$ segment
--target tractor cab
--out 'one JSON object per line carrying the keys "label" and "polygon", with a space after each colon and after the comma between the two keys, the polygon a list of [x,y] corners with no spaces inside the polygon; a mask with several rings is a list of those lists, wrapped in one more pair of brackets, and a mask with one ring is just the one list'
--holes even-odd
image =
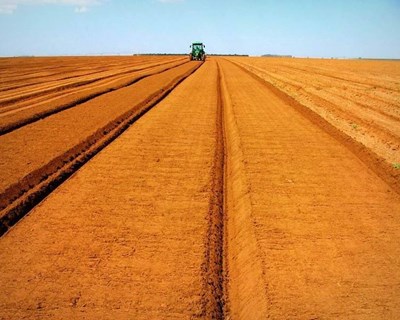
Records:
{"label": "tractor cab", "polygon": [[190,58],[190,60],[205,61],[206,57],[204,47],[205,49],[205,45],[203,43],[197,42],[196,43],[192,43],[191,48],[191,52],[189,56]]}

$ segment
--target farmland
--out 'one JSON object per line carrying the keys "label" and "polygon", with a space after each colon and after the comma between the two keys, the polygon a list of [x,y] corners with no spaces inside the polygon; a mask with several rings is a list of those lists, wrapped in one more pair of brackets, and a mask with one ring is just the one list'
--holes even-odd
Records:
{"label": "farmland", "polygon": [[385,319],[400,317],[400,83],[400,61],[386,61],[232,57],[211,57],[204,63],[179,56],[136,56],[130,57],[0,58],[0,232],[0,319],[180,319],[184,318],[249,319]]}

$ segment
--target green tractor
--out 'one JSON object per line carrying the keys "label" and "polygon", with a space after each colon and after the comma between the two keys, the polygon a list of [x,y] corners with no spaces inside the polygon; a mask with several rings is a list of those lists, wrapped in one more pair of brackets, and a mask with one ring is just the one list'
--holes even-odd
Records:
{"label": "green tractor", "polygon": [[190,60],[205,61],[206,57],[204,47],[205,49],[205,45],[202,43],[197,42],[199,43],[194,43],[190,46],[192,49],[192,50],[189,56],[190,58]]}

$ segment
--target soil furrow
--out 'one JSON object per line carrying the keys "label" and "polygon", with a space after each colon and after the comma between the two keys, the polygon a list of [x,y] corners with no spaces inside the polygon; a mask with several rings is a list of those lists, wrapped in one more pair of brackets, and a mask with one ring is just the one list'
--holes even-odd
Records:
{"label": "soil furrow", "polygon": [[265,262],[261,255],[258,239],[255,234],[252,210],[251,195],[247,179],[240,135],[238,130],[235,116],[229,94],[229,89],[226,85],[223,70],[219,67],[221,94],[224,112],[223,116],[225,137],[225,163],[224,218],[225,225],[224,242],[224,264],[225,270],[224,285],[226,305],[225,310],[226,319],[267,319],[267,301],[265,275]]}
{"label": "soil furrow", "polygon": [[[309,114],[279,90],[265,83],[251,73],[223,59],[220,63],[223,72],[231,108],[236,124],[241,153],[240,171],[246,180],[244,194],[248,204],[247,215],[241,214],[239,210],[225,210],[228,218],[227,248],[229,279],[228,283],[229,303],[232,319],[379,319],[398,318],[400,302],[398,279],[400,274],[400,268],[398,263],[400,234],[400,218],[396,213],[400,208],[400,197],[391,186],[360,160],[361,154],[353,152],[354,147],[348,147],[332,132],[310,112]],[[238,224],[237,233],[243,233],[247,225],[254,235],[255,253],[251,255],[250,264],[258,260],[260,280],[254,282],[262,285],[260,291],[263,296],[259,302],[253,303],[258,296],[247,300],[243,296],[252,286],[245,278],[247,264],[237,270],[236,291],[233,273],[235,266],[244,254],[232,259],[232,250],[246,250],[250,236],[245,236],[234,245],[230,222],[240,217],[244,219]],[[250,306],[246,313],[240,313],[239,305]],[[260,317],[253,314],[261,307],[265,311]],[[235,177],[227,174],[228,185],[233,183]],[[238,203],[244,198],[237,195],[233,199]],[[241,299],[231,299],[236,295],[243,294]],[[230,198],[230,188],[225,197]],[[227,135],[234,131],[227,129]]]}
{"label": "soil furrow", "polygon": [[340,130],[314,111],[300,103],[286,93],[241,65],[231,62],[238,66],[238,67],[261,83],[295,109],[344,145],[350,150],[362,161],[398,193],[400,194],[400,172],[384,158],[360,142],[355,140],[344,132]]}
{"label": "soil furrow", "polygon": [[[320,72],[314,71],[309,73],[313,76],[317,75],[328,78],[329,79],[335,79],[341,81],[347,82],[351,84],[355,84],[360,85],[367,87],[377,87],[386,90],[391,91],[400,92],[400,89],[398,89],[397,90],[395,81],[393,81],[392,86],[388,87],[390,86],[377,85],[377,81],[379,81],[379,78],[375,79],[372,80],[374,81],[359,81],[354,79],[348,78],[346,78],[342,76],[336,76],[332,73],[328,74]],[[306,70],[301,68],[291,66],[290,68],[298,70],[302,72],[310,72]]]}
{"label": "soil furrow", "polygon": [[[50,83],[76,78],[92,77],[98,75],[97,77],[101,77],[108,74],[115,74],[122,71],[132,69],[132,67],[140,67],[167,61],[178,60],[178,57],[160,58],[155,60],[146,58],[139,59],[138,57],[127,57],[116,63],[110,63],[109,57],[104,60],[98,57],[94,57],[88,58],[94,62],[89,64],[84,58],[80,57],[74,63],[74,58],[65,60],[61,65],[58,60],[49,59],[49,62],[45,59],[35,67],[29,67],[23,62],[19,64],[12,62],[7,66],[9,73],[2,78],[0,82],[0,92],[7,91],[8,86],[13,85],[22,86],[19,88],[29,87],[29,86],[38,88]],[[45,63],[52,65],[50,68],[46,68]],[[3,62],[2,63],[7,65],[7,63]]]}
{"label": "soil furrow", "polygon": [[[374,90],[375,94],[377,89],[382,89],[377,86],[378,85],[366,87],[355,87],[339,81],[333,82],[331,78],[324,79],[314,74],[306,75],[288,71],[285,72],[279,68],[279,78],[276,72],[272,74],[257,67],[257,70],[262,71],[272,77],[286,85],[294,85],[296,89],[299,88],[309,91],[310,89],[315,90],[320,94],[324,94],[324,91],[328,91],[328,95],[335,95],[347,100],[352,103],[358,103],[358,106],[368,109],[368,111],[377,112],[384,116],[390,117],[395,120],[399,119],[394,109],[389,106],[395,104],[398,99],[398,94],[388,89],[381,91],[388,94],[388,99],[384,99],[370,93],[369,90]],[[304,88],[304,83],[308,83],[311,84],[311,88]],[[302,78],[302,82],[295,81]],[[330,97],[332,101],[335,101],[334,97]]]}
{"label": "soil furrow", "polygon": [[1,211],[0,212],[0,236],[4,234],[7,230],[20,220],[23,216],[84,164],[116,138],[130,126],[134,122],[164,98],[180,83],[199,68],[201,64],[198,64],[187,72],[173,79],[170,83],[151,95],[145,100],[138,103],[128,111],[98,130],[93,134],[80,143],[38,169],[30,173],[26,176],[16,183],[8,187],[0,196]]}
{"label": "soil furrow", "polygon": [[[65,99],[69,102],[61,102],[55,101],[48,105],[50,106],[45,105],[38,110],[33,106],[24,107],[24,110],[32,108],[34,112],[24,115],[15,117],[17,119],[7,120],[6,119],[4,124],[0,124],[0,136],[11,132],[24,126],[71,108],[100,96],[116,90],[130,86],[148,77],[156,75],[188,63],[187,60],[178,64],[175,64],[162,69],[136,76],[128,81],[125,81],[116,85],[108,85],[104,88],[100,88],[91,89],[95,92],[89,93],[79,94],[79,90],[66,95],[78,95],[78,97],[70,98],[61,96],[57,97],[61,100]],[[0,117],[6,116],[8,114],[2,113]]]}
{"label": "soil furrow", "polygon": [[[6,107],[1,108],[1,116],[5,116],[8,114],[19,112],[26,109],[39,106],[41,102],[45,102],[50,101],[56,99],[62,99],[63,97],[97,88],[106,87],[115,88],[120,87],[131,80],[133,75],[139,75],[154,72],[154,69],[159,70],[163,69],[156,67],[163,66],[165,70],[168,67],[182,65],[184,61],[180,60],[181,63],[177,62],[170,62],[162,63],[146,68],[138,68],[138,70],[132,70],[127,73],[120,74],[117,76],[104,77],[95,81],[91,82],[90,84],[78,87],[74,87],[66,90],[58,91],[44,95],[40,95],[26,100],[24,99],[19,102]],[[147,72],[142,72],[146,70]]]}
{"label": "soil furrow", "polygon": [[205,241],[206,252],[205,257],[204,269],[205,286],[203,298],[203,312],[206,318],[211,319],[224,319],[224,280],[223,267],[224,245],[224,163],[225,159],[224,136],[223,103],[222,98],[220,78],[218,68],[217,91],[217,97],[216,130],[214,160],[211,171],[212,181],[212,196],[210,200],[207,235]]}
{"label": "soil furrow", "polygon": [[[315,89],[320,94],[324,94],[324,91],[329,91],[328,97],[335,90],[349,102],[357,102],[385,116],[398,118],[398,111],[395,107],[399,101],[399,94],[392,90],[388,89],[383,89],[379,87],[379,78],[377,78],[375,83],[367,87],[354,85],[338,80],[334,80],[330,78],[325,78],[318,74],[306,74],[297,72],[296,69],[287,68],[283,65],[271,70],[264,67],[258,67],[250,61],[243,62],[250,70],[254,69],[282,83],[280,87],[283,88],[287,85],[292,86],[297,90],[304,89]],[[330,100],[335,101],[332,96]]]}
{"label": "soil furrow", "polygon": [[[4,95],[0,100],[0,107],[8,106],[17,102],[44,95],[52,93],[57,92],[63,91],[67,89],[72,89],[100,81],[140,71],[159,66],[165,64],[164,62],[148,66],[141,68],[131,68],[127,70],[118,72],[117,73],[113,72],[105,72],[109,73],[100,77],[96,77],[92,79],[69,79],[62,81],[59,80],[48,83],[39,87],[29,88],[24,92],[23,90],[19,90],[16,92],[8,95]],[[88,78],[87,74],[80,78]]]}
{"label": "soil furrow", "polygon": [[[400,311],[400,248],[400,171],[375,150],[356,140],[328,117],[340,108],[340,121],[358,121],[376,136],[381,131],[387,117],[371,104],[363,105],[361,100],[346,102],[346,94],[336,82],[354,82],[349,96],[370,89],[360,83],[380,79],[380,74],[366,71],[358,78],[358,70],[333,74],[334,86],[329,86],[330,69],[316,67],[304,60],[297,68],[295,62],[276,62],[275,70],[260,71],[246,58],[211,58],[204,63],[190,62],[142,78],[134,83],[88,99],[66,109],[0,136],[0,300],[1,319],[194,319],[397,319]],[[398,141],[398,130],[388,122],[386,136]],[[107,70],[122,70],[125,62],[116,59]],[[382,88],[393,82],[389,74],[382,83]],[[32,62],[32,71],[41,66]],[[306,100],[297,100],[297,92]]]}
{"label": "soil furrow", "polygon": [[[19,74],[16,80],[12,81],[8,81],[7,83],[14,82],[18,84],[10,84],[8,87],[3,84],[0,87],[0,92],[4,92],[15,89],[19,89],[30,86],[34,85],[43,84],[56,81],[60,81],[82,77],[86,77],[104,73],[110,70],[108,66],[96,70],[96,68],[79,68],[79,71],[71,72],[71,70],[63,70],[53,74],[49,76],[48,74],[40,76],[32,77],[32,73],[36,72],[33,70],[26,74],[31,77],[27,77],[23,78]],[[111,76],[120,74],[126,72],[137,70],[143,70],[143,67],[140,65],[146,65],[145,69],[146,68],[170,62],[174,60],[180,60],[178,59],[171,60],[163,61],[161,63],[154,61],[153,64],[149,65],[149,61],[143,60],[137,60],[129,64],[129,68],[127,65],[122,65],[114,70]],[[135,66],[134,70],[131,66]],[[102,77],[98,77],[99,80]]]}
{"label": "soil furrow", "polygon": [[[391,118],[389,120],[400,121],[400,112],[395,113],[396,110],[392,109],[388,110],[376,107],[376,102],[382,102],[389,106],[391,102],[388,102],[381,99],[375,97],[371,97],[371,96],[367,94],[357,93],[359,96],[359,100],[350,101],[351,104],[355,104],[357,107],[362,108],[364,112],[372,112],[377,113],[381,116]],[[335,97],[345,100],[349,101],[349,97],[345,95],[339,91],[327,90],[329,94]]]}
{"label": "soil furrow", "polygon": [[[291,87],[296,91],[301,91],[310,99],[315,103],[344,119],[347,119],[364,127],[370,129],[379,129],[378,133],[384,142],[386,137],[394,141],[398,140],[400,132],[396,132],[397,124],[399,117],[383,111],[376,106],[370,106],[352,101],[347,97],[330,92],[326,94],[327,90],[322,90],[322,87],[314,88],[316,87],[309,88],[303,86],[302,82],[291,78],[299,79],[299,77],[293,74],[277,75],[276,74],[272,75],[264,70],[257,68],[258,71],[266,75],[270,78],[281,83],[283,87]],[[246,69],[251,69],[251,66],[244,64]],[[303,74],[300,79],[304,78]]]}
{"label": "soil furrow", "polygon": [[[221,150],[221,116],[217,117],[217,69],[215,61],[206,61],[198,71],[178,86],[168,96],[98,154],[37,206],[19,223],[0,239],[0,287],[0,318],[13,319],[139,319],[211,319],[217,314],[211,302],[209,310],[204,305],[205,297],[213,299],[214,290],[206,283],[216,275],[212,256],[216,253],[212,244],[208,245],[207,238],[210,234],[210,221],[219,223],[213,214],[220,210],[221,194],[215,191],[221,190],[221,153],[215,150]],[[218,232],[212,228],[212,238]]]}

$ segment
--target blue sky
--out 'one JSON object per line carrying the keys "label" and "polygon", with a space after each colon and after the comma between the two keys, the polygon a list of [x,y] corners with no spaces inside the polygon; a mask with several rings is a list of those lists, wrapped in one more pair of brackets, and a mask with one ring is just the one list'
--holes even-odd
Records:
{"label": "blue sky", "polygon": [[33,55],[72,55],[105,54],[160,53],[184,53],[189,51],[189,46],[192,41],[203,41],[206,45],[206,51],[210,53],[234,53],[254,55],[268,54],[281,54],[308,57],[351,57],[400,58],[400,0],[240,0],[104,0],[0,0],[0,56]]}

